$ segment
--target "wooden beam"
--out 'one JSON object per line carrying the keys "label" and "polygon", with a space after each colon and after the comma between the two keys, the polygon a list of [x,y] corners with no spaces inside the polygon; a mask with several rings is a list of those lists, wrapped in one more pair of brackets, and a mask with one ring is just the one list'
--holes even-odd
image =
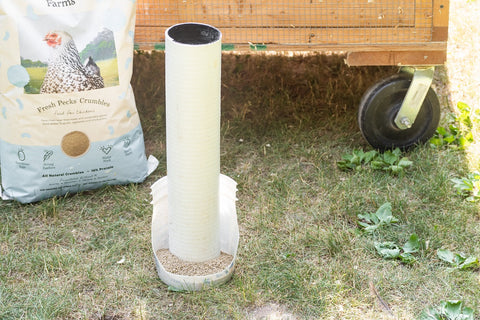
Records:
{"label": "wooden beam", "polygon": [[376,51],[350,52],[347,56],[346,63],[350,66],[426,66],[443,65],[446,60],[446,51],[437,51],[421,50],[419,51]]}
{"label": "wooden beam", "polygon": [[[431,38],[431,29],[407,28],[293,28],[250,28],[224,27],[219,28],[223,35],[222,42],[227,43],[281,44],[289,45],[296,44],[300,45],[304,44],[311,45],[319,44],[326,45],[351,45],[355,44],[360,45],[393,44],[416,44],[429,42]],[[145,26],[137,25],[135,37],[136,43],[147,42],[164,42],[164,33],[168,26]]]}
{"label": "wooden beam", "polygon": [[415,4],[410,0],[397,0],[395,6],[391,6],[391,0],[378,0],[374,1],[360,0],[341,1],[337,0],[324,0],[320,1],[304,0],[287,1],[257,0],[225,1],[197,0],[178,1],[179,19],[186,21],[199,21],[208,23],[218,27],[293,27],[378,27],[413,26],[415,21]]}
{"label": "wooden beam", "polygon": [[447,41],[448,39],[449,12],[449,0],[433,0],[433,20],[432,37],[432,41]]}

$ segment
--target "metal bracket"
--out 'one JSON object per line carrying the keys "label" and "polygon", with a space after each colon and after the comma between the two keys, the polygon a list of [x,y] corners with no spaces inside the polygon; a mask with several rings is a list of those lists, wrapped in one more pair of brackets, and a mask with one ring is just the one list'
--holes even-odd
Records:
{"label": "metal bracket", "polygon": [[413,78],[404,100],[394,121],[398,128],[403,130],[411,128],[426,97],[429,89],[433,81],[435,67],[427,67],[423,68],[406,68],[405,72],[413,73]]}

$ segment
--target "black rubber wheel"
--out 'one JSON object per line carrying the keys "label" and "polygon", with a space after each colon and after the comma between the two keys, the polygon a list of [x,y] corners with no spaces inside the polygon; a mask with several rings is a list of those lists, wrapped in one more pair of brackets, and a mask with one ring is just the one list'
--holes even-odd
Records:
{"label": "black rubber wheel", "polygon": [[412,146],[428,141],[434,134],[438,126],[440,118],[440,106],[438,98],[433,89],[429,88],[427,96],[411,128],[402,130],[397,127],[394,120],[402,104],[412,80],[412,75],[406,74],[397,74],[379,82],[369,89],[364,95],[360,103],[358,117],[358,121],[360,129],[365,139],[375,148],[381,150],[392,149],[398,147],[402,149],[406,149]]}

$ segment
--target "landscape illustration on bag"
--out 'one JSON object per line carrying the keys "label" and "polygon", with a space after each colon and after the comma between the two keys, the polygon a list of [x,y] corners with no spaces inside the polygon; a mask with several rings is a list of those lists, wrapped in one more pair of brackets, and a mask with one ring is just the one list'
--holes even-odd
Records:
{"label": "landscape illustration on bag", "polygon": [[26,94],[50,94],[79,92],[100,89],[119,85],[119,77],[117,55],[114,34],[111,30],[103,26],[90,23],[87,15],[77,15],[72,17],[77,24],[86,23],[89,29],[81,28],[72,28],[70,23],[60,24],[50,26],[41,20],[50,18],[48,16],[40,17],[34,22],[37,27],[29,29],[28,33],[24,32],[19,28],[21,64],[28,72],[30,81],[24,88]]}

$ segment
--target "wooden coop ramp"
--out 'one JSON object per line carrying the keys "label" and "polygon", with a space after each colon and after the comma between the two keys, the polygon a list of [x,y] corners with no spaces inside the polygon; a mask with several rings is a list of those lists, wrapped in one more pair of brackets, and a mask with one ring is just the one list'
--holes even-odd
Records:
{"label": "wooden coop ramp", "polygon": [[445,63],[448,33],[449,0],[443,0],[270,0],[137,0],[137,16],[135,42],[138,49],[148,50],[163,49],[165,40],[164,33],[167,28],[177,23],[188,22],[207,23],[221,30],[223,37],[222,41],[224,50],[242,51],[246,50],[307,51],[339,51],[348,52],[347,63],[351,65],[437,65]]}

